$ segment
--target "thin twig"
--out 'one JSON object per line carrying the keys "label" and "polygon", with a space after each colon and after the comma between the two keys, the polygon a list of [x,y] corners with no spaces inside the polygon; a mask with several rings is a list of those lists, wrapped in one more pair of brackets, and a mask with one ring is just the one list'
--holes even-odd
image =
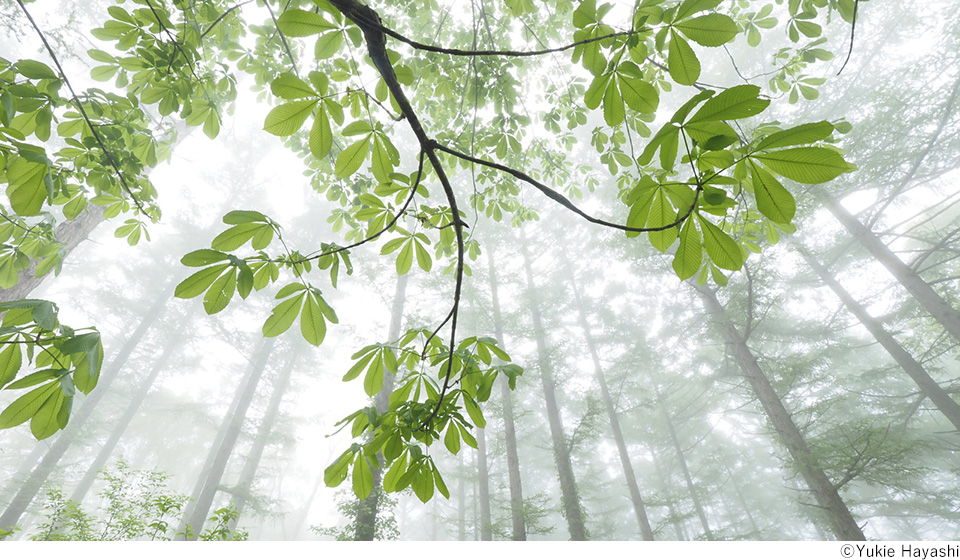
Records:
{"label": "thin twig", "polygon": [[145,209],[129,187],[111,152],[106,148],[100,136],[79,99],[57,57],[42,31],[27,9],[22,0],[16,1],[34,28],[52,59],[70,92],[74,102],[91,132],[104,154],[115,171],[123,189],[129,195],[140,212],[144,215],[148,215]]}

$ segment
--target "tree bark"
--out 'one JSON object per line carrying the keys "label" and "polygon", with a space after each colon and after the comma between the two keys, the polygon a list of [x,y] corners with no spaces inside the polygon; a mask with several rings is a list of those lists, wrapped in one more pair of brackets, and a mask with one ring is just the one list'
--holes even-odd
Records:
{"label": "tree bark", "polygon": [[960,313],[953,307],[911,268],[904,263],[874,232],[865,226],[836,200],[826,194],[820,194],[818,198],[851,235],[871,253],[917,301],[954,339],[960,342]]}
{"label": "tree bark", "polygon": [[477,452],[478,472],[479,527],[480,537],[481,541],[492,541],[492,529],[491,510],[489,488],[489,477],[487,461],[487,451],[485,433],[485,429],[477,429],[477,436],[478,448]]}
{"label": "tree bark", "polygon": [[680,521],[680,517],[672,500],[669,495],[670,484],[667,478],[653,449],[651,449],[653,459],[652,461],[664,493],[663,495],[668,509],[668,512],[678,540],[684,541],[689,539]]}
{"label": "tree bark", "polygon": [[560,483],[562,508],[566,518],[571,540],[587,540],[587,535],[582,507],[579,497],[568,446],[564,432],[559,406],[556,395],[556,384],[545,337],[545,332],[531,266],[531,261],[521,229],[521,250],[530,298],[530,310],[538,354],[538,362],[551,433],[553,451]]}
{"label": "tree bark", "polygon": [[[373,468],[373,488],[370,494],[358,504],[354,538],[358,541],[373,541],[376,537],[376,521],[380,511],[380,499],[383,492],[382,485],[382,470],[378,468]],[[405,296],[409,275],[398,276],[391,309],[391,319],[389,327],[387,341],[397,340],[400,336],[405,300]],[[395,375],[387,372],[384,377],[383,386],[374,399],[374,405],[378,411],[385,411],[389,409],[389,397],[393,390]],[[382,455],[378,455],[378,459],[382,462]]]}
{"label": "tree bark", "polygon": [[604,371],[601,365],[595,342],[586,315],[585,307],[575,280],[571,274],[571,285],[584,338],[593,362],[596,377],[607,413],[627,485],[637,520],[642,540],[649,541],[654,540],[654,535],[647,515],[646,508],[639,489],[620,424],[617,411],[606,380]]}
{"label": "tree bark", "polygon": [[910,353],[900,345],[881,323],[867,312],[866,308],[854,299],[828,270],[803,248],[797,248],[807,263],[820,277],[825,284],[834,292],[844,305],[871,334],[910,377],[916,384],[920,390],[955,427],[960,431],[960,406],[928,373],[921,363],[916,361]]}
{"label": "tree bark", "polygon": [[277,379],[266,410],[258,428],[251,450],[246,459],[237,484],[232,492],[234,497],[234,505],[238,514],[229,524],[231,530],[235,529],[248,501],[252,493],[253,484],[258,466],[269,439],[273,431],[283,398],[289,387],[297,355],[293,354],[288,359],[284,368]]}
{"label": "tree bark", "polygon": [[[523,503],[522,482],[520,471],[512,396],[508,380],[502,375],[500,379],[501,396],[503,411],[504,434],[507,457],[507,463],[510,497],[510,505],[512,524],[512,541],[526,541],[526,528]],[[495,270],[495,261],[492,248],[487,251],[488,270],[491,293],[491,306],[493,315],[495,336],[499,346],[504,346],[503,326],[498,290],[498,282]]]}
{"label": "tree bark", "polygon": [[36,496],[49,476],[76,438],[82,427],[89,419],[100,401],[107,392],[134,350],[138,348],[140,341],[161,315],[173,291],[169,289],[164,291],[164,295],[155,301],[133,332],[110,363],[110,367],[103,372],[97,386],[84,400],[78,411],[71,419],[68,427],[56,440],[20,487],[18,491],[0,517],[0,529],[9,529],[15,526],[23,513]]}
{"label": "tree bark", "polygon": [[670,439],[677,455],[681,471],[698,517],[705,535],[708,540],[714,540],[714,536],[710,527],[701,501],[696,487],[693,482],[686,460],[685,455],[674,426],[666,407],[663,398],[658,393],[657,397],[658,401],[657,405],[662,418],[667,428]]}
{"label": "tree bark", "polygon": [[850,541],[864,541],[865,537],[834,485],[829,480],[817,459],[810,450],[803,436],[747,345],[745,339],[729,319],[714,292],[704,286],[696,286],[707,310],[717,323],[727,343],[732,349],[734,357],[761,404],[768,418],[790,454],[796,466],[819,505],[827,516],[834,533],[839,540]]}
{"label": "tree bark", "polygon": [[141,383],[137,391],[132,397],[121,417],[113,428],[108,438],[100,448],[100,450],[83,477],[72,493],[70,499],[79,504],[83,502],[84,498],[101,470],[111,456],[117,444],[135,416],[159,375],[163,370],[177,344],[168,342],[154,364],[151,371]]}
{"label": "tree bark", "polygon": [[210,511],[216,494],[219,489],[227,463],[233,452],[248,410],[275,344],[275,338],[263,339],[257,354],[251,359],[245,380],[238,389],[239,396],[236,408],[225,417],[226,430],[220,445],[211,448],[210,453],[213,457],[209,472],[201,474],[203,484],[192,509],[184,518],[184,523],[191,528],[191,533],[185,536],[186,540],[196,540]]}

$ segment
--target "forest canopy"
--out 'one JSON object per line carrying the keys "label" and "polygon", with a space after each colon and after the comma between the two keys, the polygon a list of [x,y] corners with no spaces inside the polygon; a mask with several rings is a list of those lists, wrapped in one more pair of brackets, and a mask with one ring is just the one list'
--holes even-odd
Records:
{"label": "forest canopy", "polygon": [[[857,0],[471,0],[461,2],[131,0],[91,5],[77,25],[36,17],[41,4],[19,0],[3,9],[4,23],[27,47],[0,60],[0,426],[68,446],[169,298],[258,329],[240,344],[250,362],[216,387],[235,393],[180,537],[197,538],[237,440],[244,440],[242,412],[260,395],[261,369],[276,374],[276,415],[298,359],[322,366],[324,375],[354,384],[353,410],[321,428],[342,446],[317,476],[326,486],[350,488],[350,532],[318,531],[368,541],[391,532],[385,528],[390,494],[451,498],[450,467],[470,447],[477,458],[477,477],[487,478],[487,424],[502,426],[507,520],[500,535],[519,540],[537,525],[523,502],[512,399],[523,408],[540,381],[562,522],[573,540],[592,538],[576,474],[584,457],[600,457],[600,415],[612,432],[609,464],[620,463],[639,538],[807,538],[731,528],[728,536],[709,528],[709,491],[696,488],[674,425],[686,418],[692,440],[716,430],[732,440],[773,432],[771,472],[791,471],[817,537],[864,540],[864,521],[900,507],[866,489],[896,488],[904,502],[936,491],[912,486],[895,472],[935,470],[956,491],[956,468],[939,466],[960,427],[953,377],[960,327],[953,247],[953,197],[936,194],[953,169],[941,156],[956,142],[956,78],[949,47],[921,69],[930,98],[909,108],[887,106],[899,94],[870,89],[904,67],[871,68],[869,50],[906,41],[888,22],[893,10]],[[100,328],[112,315],[78,314],[32,293],[45,276],[76,293],[91,287],[67,274],[84,241],[105,220],[123,246],[112,257],[122,262],[143,250],[152,261],[127,273],[173,279],[140,294],[139,321],[123,320],[112,350]],[[634,463],[656,461],[658,431],[646,435],[628,406],[655,412],[677,454],[690,513],[680,517],[667,490],[639,484]],[[215,181],[196,180],[184,192],[194,207],[165,197],[161,162],[175,160],[202,135],[224,149]],[[600,394],[574,414],[578,429],[564,431],[562,386],[577,359],[588,361]],[[14,528],[53,466],[20,487],[0,517],[0,531]],[[830,268],[882,270],[894,279],[880,296],[861,282],[851,294]],[[713,394],[717,384],[732,383],[757,414],[740,426],[721,411],[742,407]],[[849,316],[870,340],[873,364],[854,372]],[[478,537],[493,537],[489,489],[478,489]],[[843,306],[837,313],[817,314],[810,284],[827,287]],[[250,436],[251,485],[273,424]],[[352,284],[372,285],[389,309],[351,297]],[[254,180],[264,152],[269,174],[309,198]],[[840,416],[834,405],[866,392],[878,401]],[[860,190],[873,197],[869,211],[857,216],[842,202]],[[936,26],[938,41],[955,46],[955,15]],[[883,370],[905,384],[872,388],[867,380]],[[153,361],[195,341],[158,342]],[[827,212],[840,225],[832,237],[815,238]],[[252,119],[260,131],[239,141],[235,131]],[[949,534],[940,521],[916,533]],[[897,123],[916,133],[897,144]]]}

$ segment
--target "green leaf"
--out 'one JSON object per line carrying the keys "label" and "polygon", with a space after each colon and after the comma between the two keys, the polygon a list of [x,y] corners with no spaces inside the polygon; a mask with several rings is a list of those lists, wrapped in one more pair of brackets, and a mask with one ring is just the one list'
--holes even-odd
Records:
{"label": "green leaf", "polygon": [[175,290],[175,297],[184,299],[188,299],[201,295],[220,275],[220,274],[230,266],[229,263],[211,267],[198,271],[180,283]]}
{"label": "green leaf", "polygon": [[271,92],[276,96],[282,99],[288,100],[316,96],[317,92],[307,83],[292,73],[284,72],[277,76],[270,84]]}
{"label": "green leaf", "polygon": [[699,122],[741,119],[755,115],[763,111],[769,105],[770,99],[759,99],[760,87],[752,85],[739,85],[727,89],[708,99],[692,118],[687,122],[690,124]]}
{"label": "green leaf", "polygon": [[641,79],[627,76],[620,75],[618,79],[620,86],[620,92],[623,99],[630,108],[641,113],[655,113],[659,105],[659,92],[655,87]]}
{"label": "green leaf", "polygon": [[604,74],[594,78],[585,94],[584,101],[586,106],[591,109],[595,109],[599,107],[602,101],[611,78],[611,74]]}
{"label": "green leaf", "polygon": [[698,215],[699,221],[703,234],[703,243],[709,257],[716,266],[729,270],[739,270],[743,263],[743,257],[739,247],[735,241],[718,227],[705,218]]}
{"label": "green leaf", "polygon": [[386,147],[382,138],[378,135],[374,139],[372,157],[372,170],[375,178],[381,183],[390,183],[393,170],[393,165]]}
{"label": "green leaf", "polygon": [[0,415],[0,429],[15,427],[25,422],[34,416],[49,398],[59,391],[59,382],[54,381],[33,390],[21,396],[8,406]]}
{"label": "green leaf", "polygon": [[233,251],[244,245],[247,241],[251,241],[254,249],[259,250],[265,248],[272,240],[274,232],[273,228],[270,224],[255,222],[250,222],[246,223],[239,223],[229,228],[217,236],[211,243],[211,247],[217,250],[226,251]]}
{"label": "green leaf", "polygon": [[338,52],[343,43],[343,33],[339,30],[326,33],[317,38],[315,45],[315,51],[314,55],[317,60],[323,60],[331,57]]}
{"label": "green leaf", "polygon": [[61,383],[53,383],[54,390],[31,419],[31,432],[37,440],[42,440],[53,435],[62,427],[59,418],[64,404],[68,400],[61,388]]}
{"label": "green leaf", "polygon": [[205,266],[217,262],[228,260],[231,256],[222,252],[210,249],[201,249],[188,253],[181,258],[181,263],[186,266],[195,267]]}
{"label": "green leaf", "polygon": [[448,451],[454,455],[458,454],[461,448],[461,441],[458,429],[453,421],[451,421],[444,437],[444,444]]}
{"label": "green leaf", "polygon": [[439,471],[435,465],[431,465],[433,474],[434,481],[437,489],[446,499],[449,499],[450,495],[449,491]]}
{"label": "green leaf", "polygon": [[6,191],[13,209],[16,213],[22,216],[34,216],[39,214],[44,202],[48,199],[49,193],[46,183],[49,178],[49,169],[46,164],[32,161],[22,158],[18,158],[7,167],[6,177],[9,184]]}
{"label": "green leaf", "polygon": [[330,153],[333,141],[333,135],[328,117],[324,108],[321,108],[316,115],[314,122],[311,128],[309,139],[309,146],[312,156],[319,158],[326,158]]}
{"label": "green leaf", "polygon": [[617,126],[621,124],[625,117],[625,108],[624,101],[619,92],[616,79],[610,79],[603,97],[603,107],[604,119],[608,126]]}
{"label": "green leaf", "polygon": [[463,398],[464,407],[467,411],[471,419],[476,427],[483,428],[487,425],[479,406],[472,398],[465,394],[464,393]]}
{"label": "green leaf", "polygon": [[398,255],[396,262],[396,270],[399,275],[404,275],[408,273],[412,265],[413,259],[413,241],[410,241],[404,244]]}
{"label": "green leaf", "polygon": [[714,13],[686,20],[675,24],[674,28],[679,30],[688,38],[705,47],[719,47],[734,40],[738,32],[738,28],[733,19],[726,15]]}
{"label": "green leaf", "polygon": [[314,294],[308,293],[303,308],[300,321],[301,329],[301,333],[306,341],[315,346],[319,346],[322,342],[324,338],[326,330],[326,326],[322,312]]}
{"label": "green leaf", "polygon": [[678,276],[682,280],[687,280],[697,273],[702,263],[702,244],[700,232],[696,228],[693,223],[694,219],[687,219],[679,235],[680,242],[673,261],[672,266]]}
{"label": "green leaf", "polygon": [[416,253],[416,259],[419,266],[423,271],[429,272],[432,267],[432,258],[424,245],[418,241],[414,241]]}
{"label": "green leaf", "polygon": [[58,75],[47,65],[39,61],[28,59],[23,59],[16,62],[14,66],[18,73],[29,79],[57,79]]}
{"label": "green leaf", "polygon": [[794,217],[796,210],[796,203],[794,197],[770,174],[750,160],[749,166],[753,180],[754,191],[757,202],[757,209],[766,217],[773,222],[782,224],[789,223]]}
{"label": "green leaf", "polygon": [[289,9],[282,13],[277,20],[277,28],[284,34],[289,37],[304,37],[320,33],[337,28],[335,25],[327,21],[319,14],[298,9]]}
{"label": "green leaf", "polygon": [[301,306],[305,293],[299,295],[288,299],[282,302],[273,309],[271,315],[265,322],[262,328],[262,334],[266,337],[275,337],[287,331],[300,313]]}
{"label": "green leaf", "polygon": [[779,148],[793,145],[814,143],[825,139],[830,136],[834,130],[834,125],[826,121],[821,121],[817,122],[804,124],[774,133],[762,139],[757,145],[757,150],[761,150]]}
{"label": "green leaf", "polygon": [[352,144],[343,150],[337,157],[335,167],[335,175],[340,178],[345,178],[354,174],[361,166],[365,160],[369,151],[370,139],[370,134],[362,139]]}
{"label": "green leaf", "polygon": [[355,495],[361,500],[366,499],[373,489],[373,474],[370,465],[362,454],[358,454],[354,463],[353,470],[353,490]]}
{"label": "green leaf", "polygon": [[406,473],[407,461],[407,457],[405,453],[396,461],[393,464],[383,478],[383,487],[386,492],[393,492],[397,490],[397,484],[402,476]]}
{"label": "green leaf", "polygon": [[678,84],[685,85],[693,85],[699,77],[701,69],[699,60],[688,42],[671,29],[670,32],[670,43],[668,49],[668,67],[670,75]]}
{"label": "green leaf", "polygon": [[348,474],[350,463],[354,454],[350,451],[346,451],[336,461],[324,470],[324,482],[327,487],[335,487],[342,483]]}
{"label": "green leaf", "polygon": [[269,133],[279,136],[288,136],[296,133],[311,114],[318,102],[315,98],[314,100],[304,100],[294,101],[280,105],[272,109],[268,114],[264,123],[264,130]]}
{"label": "green leaf", "polygon": [[675,17],[675,21],[679,21],[683,20],[697,12],[715,8],[720,4],[722,0],[685,0],[677,9]]}
{"label": "green leaf", "polygon": [[22,353],[19,344],[9,344],[0,354],[0,389],[12,381],[22,366]]}
{"label": "green leaf", "polygon": [[211,315],[222,311],[229,303],[235,293],[237,277],[232,268],[231,268],[213,282],[204,297],[203,304],[206,312]]}
{"label": "green leaf", "polygon": [[849,169],[848,165],[841,155],[832,149],[816,147],[802,147],[752,155],[751,158],[759,160],[776,173],[801,183],[814,184],[824,183],[835,178]]}
{"label": "green leaf", "polygon": [[233,210],[224,215],[222,220],[225,224],[234,225],[253,222],[258,222],[267,223],[269,220],[266,215],[258,211],[248,210]]}
{"label": "green leaf", "polygon": [[[671,204],[662,186],[656,190],[650,205],[646,227],[651,228],[661,228],[676,221],[677,217],[677,212]],[[666,251],[673,243],[676,239],[678,234],[678,228],[676,226],[658,231],[652,231],[648,234],[651,244],[662,253]]]}

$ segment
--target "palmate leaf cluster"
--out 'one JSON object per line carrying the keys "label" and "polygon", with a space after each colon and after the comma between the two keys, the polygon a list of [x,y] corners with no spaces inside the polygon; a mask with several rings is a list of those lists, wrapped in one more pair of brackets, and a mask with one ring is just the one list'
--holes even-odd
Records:
{"label": "palmate leaf cluster", "polygon": [[[485,424],[482,408],[500,374],[514,384],[522,370],[492,338],[456,332],[461,289],[484,240],[471,237],[465,220],[471,212],[516,226],[539,218],[542,197],[595,224],[646,238],[659,252],[670,253],[677,277],[726,284],[726,274],[741,269],[748,256],[791,230],[796,207],[790,183],[822,184],[852,169],[835,145],[839,123],[762,123],[772,97],[750,83],[722,89],[702,85],[706,57],[743,36],[752,47],[779,25],[796,46],[778,51],[770,91],[812,98],[820,81],[809,68],[833,55],[822,48],[822,22],[837,14],[850,23],[852,0],[789,0],[782,8],[747,0],[642,0],[625,9],[595,0],[508,1],[485,7],[491,20],[536,22],[530,34],[477,37],[472,27],[450,20],[439,46],[417,42],[423,25],[434,25],[434,2],[359,3],[355,0],[267,1],[268,11],[216,1],[131,0],[110,8],[103,24],[92,31],[104,46],[90,51],[92,79],[111,83],[117,92],[61,93],[68,78],[41,61],[2,62],[0,155],[12,211],[0,231],[0,285],[10,285],[32,257],[41,259],[40,274],[58,268],[59,256],[50,207],[61,206],[67,220],[76,217],[88,202],[107,206],[109,215],[134,214],[116,231],[133,245],[147,235],[146,225],[160,216],[146,172],[162,158],[171,139],[148,115],[200,128],[213,139],[230,110],[239,73],[252,75],[261,98],[276,103],[264,116],[264,132],[281,138],[304,159],[308,182],[334,206],[326,219],[341,238],[304,248],[291,247],[281,225],[258,210],[235,210],[224,215],[225,229],[206,247],[189,252],[180,262],[195,269],[176,287],[177,298],[198,298],[209,315],[264,291],[276,300],[262,327],[263,336],[279,336],[298,324],[301,337],[318,347],[339,318],[323,291],[336,288],[343,272],[352,274],[351,249],[376,243],[399,275],[440,271],[452,277],[450,313],[393,340],[371,344],[358,351],[344,380],[359,379],[371,398],[394,380],[387,407],[364,407],[340,422],[358,440],[325,471],[325,482],[336,486],[349,478],[358,497],[369,495],[377,469],[388,492],[411,488],[423,500],[448,492],[430,452],[440,440],[451,454],[476,444],[472,430]],[[601,210],[613,218],[594,218],[574,202],[596,189],[616,195],[618,206]],[[606,169],[596,170],[572,153],[586,135]],[[76,336],[49,328],[35,339],[49,343],[53,355]],[[686,100],[654,133],[650,124],[662,119],[661,102],[670,93]],[[73,352],[55,380],[73,379],[84,361]],[[42,407],[9,414],[22,422],[37,417]],[[52,132],[69,147],[47,154]],[[34,432],[46,437],[56,422]]]}

